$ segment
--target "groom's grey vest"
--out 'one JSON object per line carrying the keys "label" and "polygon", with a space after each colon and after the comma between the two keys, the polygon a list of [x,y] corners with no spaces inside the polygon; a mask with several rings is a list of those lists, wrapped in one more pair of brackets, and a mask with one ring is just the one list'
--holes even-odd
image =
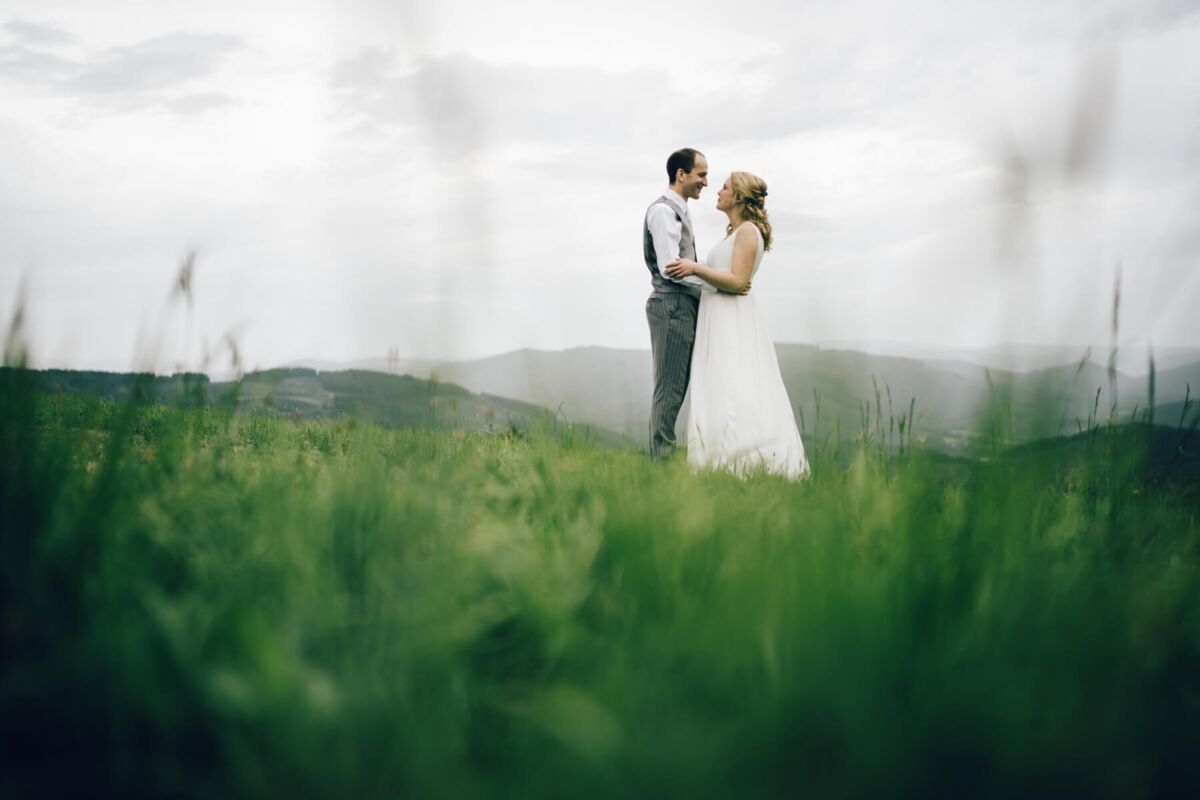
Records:
{"label": "groom's grey vest", "polygon": [[666,204],[675,215],[682,225],[680,244],[680,257],[691,260],[697,260],[693,233],[689,218],[680,214],[670,200],[663,196],[649,206],[645,216],[643,225],[644,259],[652,277],[653,291],[663,293],[675,292],[688,294],[698,298],[701,294],[698,286],[678,283],[662,276],[659,271],[653,238],[649,228],[648,218],[650,209],[659,204]]}

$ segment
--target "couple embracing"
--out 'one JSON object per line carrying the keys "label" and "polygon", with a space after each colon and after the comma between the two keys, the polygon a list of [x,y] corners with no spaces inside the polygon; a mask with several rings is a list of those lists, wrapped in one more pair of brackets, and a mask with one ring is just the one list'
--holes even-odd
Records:
{"label": "couple embracing", "polygon": [[676,449],[675,426],[686,395],[690,399],[685,415],[687,459],[691,467],[725,469],[741,475],[760,470],[796,479],[809,474],[809,467],[788,396],[782,380],[773,343],[750,291],[751,281],[772,239],[765,203],[767,185],[760,178],[745,172],[732,172],[717,194],[716,208],[728,216],[727,236],[710,250],[704,263],[698,261],[687,200],[697,199],[708,184],[708,165],[704,154],[687,147],[672,153],[667,162],[669,189],[646,210],[643,233],[644,258],[651,275],[652,292],[646,304],[652,347],[654,387],[650,421],[650,455],[665,459]]}

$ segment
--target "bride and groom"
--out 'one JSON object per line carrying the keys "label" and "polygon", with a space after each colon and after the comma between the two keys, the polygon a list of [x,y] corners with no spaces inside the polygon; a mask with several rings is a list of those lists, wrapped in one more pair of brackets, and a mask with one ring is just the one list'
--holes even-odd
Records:
{"label": "bride and groom", "polygon": [[686,394],[690,400],[685,417],[687,460],[694,467],[726,469],[741,475],[759,469],[797,479],[810,471],[779,367],[774,345],[749,289],[764,252],[771,246],[771,230],[765,206],[767,186],[760,178],[745,172],[733,172],[718,192],[716,207],[728,216],[727,236],[711,249],[705,262],[698,262],[687,200],[697,199],[708,184],[708,165],[704,155],[689,147],[673,152],[667,162],[669,189],[646,210],[643,235],[644,258],[651,275],[652,292],[645,305],[651,336],[654,386],[650,422],[650,453],[655,458],[666,458],[676,449],[675,426]]}

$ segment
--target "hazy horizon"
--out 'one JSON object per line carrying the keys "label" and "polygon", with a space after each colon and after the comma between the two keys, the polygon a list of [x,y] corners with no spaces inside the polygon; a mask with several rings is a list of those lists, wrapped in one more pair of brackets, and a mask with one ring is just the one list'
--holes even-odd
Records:
{"label": "hazy horizon", "polygon": [[[873,341],[775,342],[779,347],[812,347],[828,350],[845,350],[870,355],[929,361],[961,362],[1011,372],[1029,372],[1050,367],[1076,365],[1087,354],[1089,363],[1106,367],[1111,350],[1108,344],[1034,344],[1012,343],[960,347],[930,343]],[[618,347],[595,344],[555,348],[526,347],[458,359],[427,359],[408,357],[402,354],[336,358],[304,357],[269,363],[242,363],[241,372],[251,372],[280,368],[351,369],[370,368],[403,373],[414,364],[429,368],[498,359],[523,353],[564,353],[576,350],[599,350],[650,354],[648,343],[644,346]],[[123,373],[148,371],[165,376],[182,372],[205,373],[215,380],[230,380],[240,372],[217,360],[205,367],[194,365],[160,366],[154,369],[139,367],[134,361],[79,365],[62,360],[35,360],[27,366],[37,369],[58,369]],[[1160,371],[1182,366],[1200,365],[1200,346],[1167,346],[1155,346],[1156,367]],[[1148,352],[1135,347],[1118,347],[1116,367],[1120,373],[1133,377],[1148,375]]]}

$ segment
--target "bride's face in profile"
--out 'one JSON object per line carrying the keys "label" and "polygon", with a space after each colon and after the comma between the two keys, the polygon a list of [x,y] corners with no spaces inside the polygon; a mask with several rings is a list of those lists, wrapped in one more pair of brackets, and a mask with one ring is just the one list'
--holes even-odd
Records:
{"label": "bride's face in profile", "polygon": [[730,210],[735,205],[734,195],[731,189],[730,183],[730,179],[727,179],[717,194],[716,209],[725,212]]}

